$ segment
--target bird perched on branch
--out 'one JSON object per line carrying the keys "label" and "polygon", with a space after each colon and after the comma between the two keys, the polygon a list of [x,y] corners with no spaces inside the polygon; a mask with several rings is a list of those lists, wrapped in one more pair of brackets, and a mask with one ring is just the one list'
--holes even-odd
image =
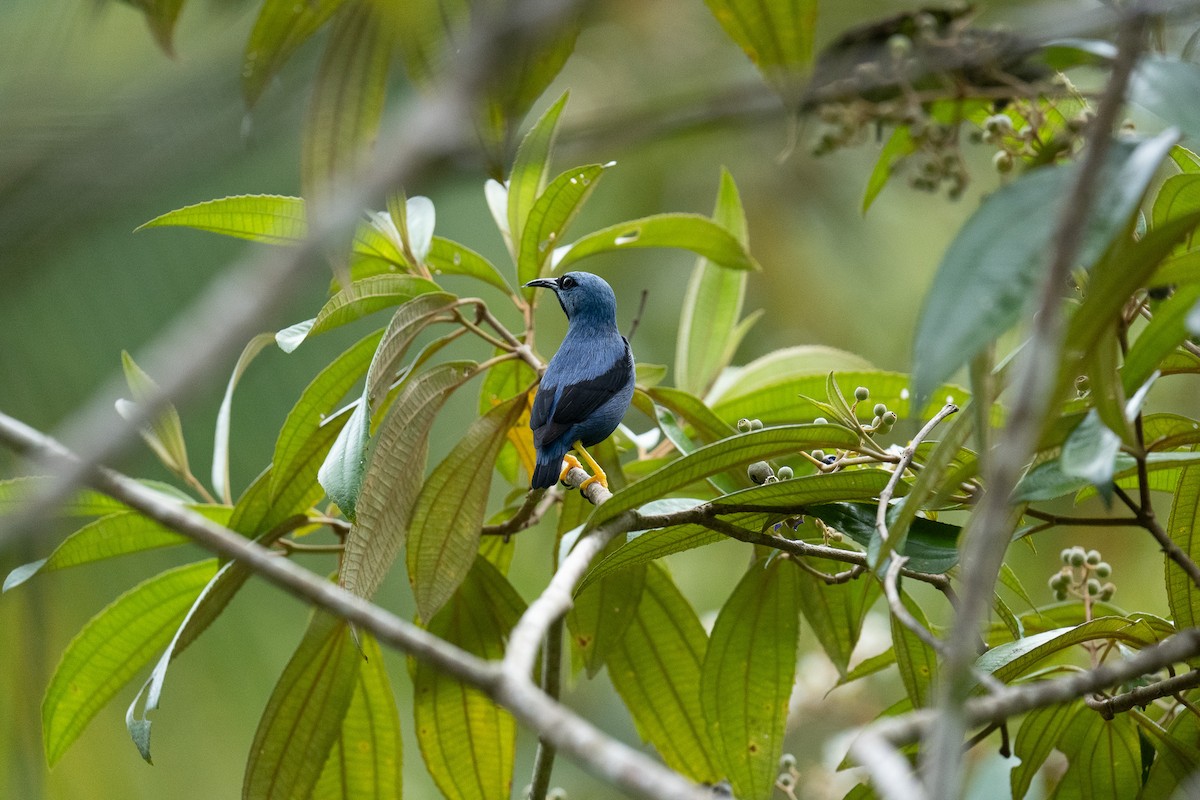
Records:
{"label": "bird perched on branch", "polygon": [[536,466],[532,476],[531,489],[548,488],[563,478],[569,469],[582,465],[568,452],[574,447],[594,474],[580,485],[581,490],[596,481],[607,488],[607,477],[585,448],[602,442],[617,428],[630,404],[635,386],[634,359],[628,342],[616,326],[616,300],[612,288],[601,277],[585,272],[569,272],[556,279],[535,279],[524,286],[550,289],[554,292],[568,320],[568,331],[544,373],[532,407],[530,421],[536,452]]}

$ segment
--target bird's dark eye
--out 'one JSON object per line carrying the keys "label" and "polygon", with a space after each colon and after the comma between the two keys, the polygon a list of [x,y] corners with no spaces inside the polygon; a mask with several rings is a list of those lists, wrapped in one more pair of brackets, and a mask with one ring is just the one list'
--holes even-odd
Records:
{"label": "bird's dark eye", "polygon": [[568,275],[563,277],[560,283],[560,287],[565,290],[568,290],[573,288],[577,285],[577,281],[572,277]]}

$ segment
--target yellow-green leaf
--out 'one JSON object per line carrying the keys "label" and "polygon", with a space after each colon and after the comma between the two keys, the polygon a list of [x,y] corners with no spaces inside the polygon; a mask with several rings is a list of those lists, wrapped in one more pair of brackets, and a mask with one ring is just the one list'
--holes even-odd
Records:
{"label": "yellow-green leaf", "polygon": [[43,743],[48,764],[53,767],[101,708],[169,642],[174,631],[204,586],[216,572],[216,559],[211,559],[168,570],[135,586],[93,617],[67,647],[46,691],[42,706]]}
{"label": "yellow-green leaf", "polygon": [[804,76],[812,62],[818,0],[706,0],[707,5],[729,37],[733,39],[762,73],[764,78],[789,105],[797,101]]}
{"label": "yellow-green leaf", "polygon": [[[1192,562],[1200,561],[1200,531],[1196,528],[1200,511],[1200,465],[1190,465],[1183,468],[1176,486],[1167,532],[1173,541]],[[1164,558],[1165,568],[1165,581],[1171,615],[1179,629],[1194,627],[1200,624],[1200,590],[1183,570],[1172,559]]]}
{"label": "yellow-green leaf", "polygon": [[552,261],[553,271],[564,271],[584,258],[606,252],[621,252],[638,248],[677,248],[691,251],[725,268],[739,270],[759,270],[759,266],[740,241],[725,227],[702,215],[682,213],[665,213],[632,220],[608,227],[587,235],[555,251]]}
{"label": "yellow-green leaf", "polygon": [[242,73],[242,88],[247,107],[254,106],[265,88],[299,46],[314,35],[342,4],[345,0],[310,0],[298,3],[293,0],[265,0],[259,12],[245,48]]}
{"label": "yellow-green leaf", "polygon": [[[180,416],[173,404],[167,403],[149,425],[139,430],[143,438],[169,470],[181,475],[190,473],[187,453]],[[138,415],[134,405],[141,404],[157,397],[160,392],[158,385],[136,363],[127,351],[122,351],[122,365],[127,383],[133,396],[134,404],[129,404],[118,401],[117,410],[128,421]]]}
{"label": "yellow-green leaf", "polygon": [[307,225],[304,202],[301,198],[275,195],[238,195],[207,201],[183,207],[159,216],[138,227],[136,231],[157,227],[186,227],[269,244],[292,244],[307,237]]}
{"label": "yellow-green leaf", "polygon": [[518,256],[518,283],[522,285],[545,274],[555,247],[598,183],[607,165],[593,164],[569,170],[559,175],[543,190],[530,210],[520,241]]}
{"label": "yellow-green leaf", "polygon": [[[901,679],[914,708],[927,706],[932,702],[938,668],[936,652],[916,634],[901,623],[893,614],[890,619],[893,647]],[[928,631],[929,625],[924,612],[903,590],[900,596],[905,607],[916,620]]]}
{"label": "yellow-green leaf", "polygon": [[529,214],[545,187],[549,175],[551,154],[557,134],[559,120],[570,93],[564,93],[542,115],[526,135],[518,148],[507,184],[506,214],[504,218],[511,241],[511,250],[515,258],[521,251],[521,239]]}
{"label": "yellow-green leaf", "polygon": [[752,565],[721,610],[714,625],[700,676],[700,698],[715,762],[720,773],[729,778],[736,796],[749,800],[767,800],[773,796],[797,662],[796,655],[799,633],[799,591],[798,570],[784,559],[777,558],[765,564],[761,560]]}
{"label": "yellow-green leaf", "polygon": [[[646,578],[645,566],[636,566],[616,573],[577,592],[566,620],[574,651],[580,655],[589,677],[594,677],[605,664],[610,654],[621,642],[638,608]],[[620,544],[619,538],[610,544],[607,552],[614,552]]]}

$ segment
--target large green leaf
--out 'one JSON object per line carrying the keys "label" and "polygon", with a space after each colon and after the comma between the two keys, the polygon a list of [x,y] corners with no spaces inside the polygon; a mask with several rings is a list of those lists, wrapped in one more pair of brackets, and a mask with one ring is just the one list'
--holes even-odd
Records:
{"label": "large green leaf", "polygon": [[[581,658],[589,677],[594,677],[605,664],[610,654],[621,642],[638,609],[646,579],[646,571],[643,565],[621,571],[576,592],[572,608],[568,613],[566,620],[574,650]],[[614,540],[605,551],[610,553],[619,548],[620,540]]]}
{"label": "large green leaf", "polygon": [[1142,768],[1141,747],[1135,723],[1129,715],[1121,714],[1108,721],[1097,713],[1079,713],[1074,716],[1060,741],[1060,748],[1067,757],[1069,765],[1051,797],[1061,800],[1069,798],[1086,798],[1090,800],[1123,800],[1136,796],[1141,786]]}
{"label": "large green leaf", "polygon": [[551,154],[557,134],[559,119],[568,100],[569,93],[564,93],[541,116],[526,135],[518,148],[507,184],[506,213],[502,216],[506,224],[500,226],[511,236],[511,250],[515,260],[522,248],[521,240],[530,213],[538,198],[543,192],[549,176]]}
{"label": "large green leaf", "polygon": [[1185,322],[1188,313],[1200,298],[1200,282],[1179,287],[1173,295],[1155,310],[1153,319],[1140,333],[1127,354],[1121,372],[1122,383],[1126,392],[1131,392],[1146,381],[1158,367],[1161,361],[1188,338]]}
{"label": "large green leaf", "polygon": [[42,706],[43,743],[48,764],[53,767],[101,708],[170,641],[172,634],[197,596],[216,571],[216,559],[212,559],[169,570],[145,581],[126,592],[91,619],[67,647],[46,691]]}
{"label": "large green leaf", "polygon": [[408,573],[420,618],[430,620],[454,592],[472,568],[478,550],[495,461],[501,446],[527,404],[524,396],[517,396],[496,407],[471,425],[463,437],[433,471],[422,487],[412,511],[407,547]]}
{"label": "large green leaf", "polygon": [[1010,772],[1011,795],[1014,800],[1023,800],[1037,772],[1054,749],[1065,750],[1062,740],[1073,719],[1084,707],[1081,700],[1070,703],[1048,706],[1031,711],[1023,720],[1014,741],[1014,755],[1021,760]]}
{"label": "large green leaf", "polygon": [[[847,673],[850,659],[859,638],[866,613],[880,594],[879,582],[867,576],[841,584],[830,584],[798,567],[799,607],[825,652],[843,678]],[[835,573],[849,568],[844,563],[821,559],[806,559],[806,563],[819,570],[829,573]]]}
{"label": "large green leaf", "polygon": [[723,226],[702,215],[681,213],[664,213],[620,223],[589,234],[570,244],[555,250],[552,261],[553,271],[563,271],[584,258],[606,252],[623,252],[632,248],[677,248],[692,251],[725,268],[741,270],[758,270],[759,266],[739,240]]}
{"label": "large green leaf", "polygon": [[832,424],[779,426],[739,435],[700,448],[652,473],[645,478],[616,493],[611,499],[596,509],[588,523],[592,527],[619,514],[736,465],[793,453],[799,450],[820,447],[850,447],[858,443],[858,436],[847,428]]}
{"label": "large green leaf", "polygon": [[[1180,713],[1173,718],[1165,731],[1155,722],[1144,716],[1136,717],[1140,730],[1153,745],[1158,754],[1142,786],[1139,800],[1151,800],[1162,797],[1181,797],[1177,792],[1181,784],[1186,786],[1200,763],[1200,721],[1194,713]],[[1190,700],[1194,702],[1196,698],[1194,691]]]}
{"label": "large green leaf", "polygon": [[[676,346],[675,383],[681,389],[702,397],[733,356],[739,343],[733,335],[742,311],[747,275],[743,272],[725,269],[701,257],[695,266],[684,296]],[[746,219],[736,185],[728,171],[723,169],[713,216],[714,221],[728,230],[744,247],[748,246]]]}
{"label": "large green leaf", "polygon": [[[137,511],[127,510],[107,515],[84,526],[68,536],[48,557],[16,568],[5,579],[3,588],[5,592],[22,584],[37,574],[73,567],[123,555],[185,544],[190,540]],[[227,524],[233,509],[227,506],[192,505],[190,509],[221,525]]]}
{"label": "large green leaf", "polygon": [[[1197,518],[1200,513],[1200,464],[1183,467],[1175,492],[1167,531],[1172,540],[1191,561],[1200,563],[1200,532]],[[1171,614],[1177,626],[1182,629],[1200,625],[1200,590],[1186,573],[1171,559],[1165,558],[1165,580]]]}
{"label": "large green leaf", "polygon": [[1129,99],[1158,116],[1170,124],[1176,125],[1188,134],[1193,141],[1200,136],[1200,112],[1193,100],[1200,92],[1200,67],[1190,62],[1151,56],[1139,60],[1130,82]]}
{"label": "large green leaf", "polygon": [[700,697],[712,749],[711,754],[721,773],[729,779],[736,795],[747,800],[766,800],[772,796],[785,730],[788,705],[794,682],[799,631],[799,571],[784,559],[774,559],[768,563],[756,562],[739,583],[717,617],[704,659],[700,681]]}
{"label": "large green leaf", "polygon": [[[893,614],[890,618],[893,647],[900,676],[913,707],[924,707],[930,705],[934,697],[938,671],[937,653]],[[915,620],[928,631],[929,625],[925,614],[906,592],[901,591],[902,603]]]}
{"label": "large green leaf", "polygon": [[[819,377],[823,382],[832,371],[840,379],[845,373],[865,374],[876,370],[872,364],[857,354],[822,345],[798,345],[773,351],[745,365],[728,371],[714,391],[714,402],[725,403],[757,394],[763,390],[793,378]],[[867,385],[875,395],[876,387],[867,381],[850,388],[850,393],[859,385]],[[879,372],[880,378],[896,376],[900,374]],[[886,387],[881,387],[878,391],[886,391]]]}
{"label": "large green leaf", "polygon": [[[54,510],[57,514],[67,517],[83,517],[107,515],[116,512],[130,510],[128,506],[115,499],[94,490],[85,489],[77,492],[56,506]],[[22,506],[36,496],[37,491],[45,486],[50,479],[40,476],[24,476],[0,480],[0,516],[16,513]],[[172,499],[190,502],[191,498],[171,485],[143,481],[142,483]]]}
{"label": "large green leaf", "polygon": [[[1050,253],[1061,206],[1075,182],[1078,166],[1043,168],[1027,174],[989,196],[958,233],[943,258],[921,311],[914,347],[914,394],[924,399],[990,342],[1014,325],[1035,296]],[[1077,264],[1089,269],[1125,227],[1163,159],[1174,144],[1176,135],[1171,131],[1136,145],[1115,142],[1101,178]],[[1021,236],[1010,235],[1020,229]]]}
{"label": "large green leaf", "polygon": [[379,409],[381,402],[391,384],[395,379],[398,368],[409,348],[418,335],[442,314],[453,308],[456,299],[453,295],[442,292],[434,292],[417,296],[401,305],[394,314],[370,362],[363,395],[367,407],[373,416]]}
{"label": "large green leaf", "polygon": [[292,0],[265,0],[259,12],[245,48],[242,73],[242,90],[247,106],[254,106],[267,85],[299,46],[315,34],[342,4],[345,0],[314,0],[310,2],[297,3]]}
{"label": "large green leaf", "polygon": [[440,287],[431,281],[417,276],[394,274],[383,274],[370,276],[354,282],[349,289],[341,290],[325,304],[313,320],[293,325],[276,334],[277,341],[284,352],[291,352],[308,337],[337,328],[379,310],[398,305],[425,293],[440,293]]}
{"label": "large green leaf", "polygon": [[890,475],[886,470],[872,469],[846,470],[828,474],[815,474],[763,485],[727,494],[709,501],[715,507],[750,505],[763,508],[797,509],[806,504],[818,504],[846,500],[866,499],[877,496],[887,485]]}
{"label": "large green leaf", "polygon": [[139,226],[136,231],[157,227],[186,227],[269,244],[291,244],[302,240],[308,235],[304,201],[296,197],[272,195],[238,195],[207,201],[183,207],[161,215]]}
{"label": "large green leaf", "polygon": [[405,541],[414,503],[423,484],[429,430],[440,407],[450,393],[473,375],[475,366],[474,362],[449,362],[416,376],[404,386],[378,431],[357,502],[357,519],[346,539],[339,580],[345,588],[365,597],[373,595]]}
{"label": "large green leaf", "polygon": [[402,796],[402,745],[400,721],[393,692],[381,650],[372,636],[362,636],[361,641],[362,657],[357,684],[339,732],[312,794],[312,800],[399,800]]}
{"label": "large green leaf", "polygon": [[762,73],[764,78],[781,96],[786,104],[790,105],[798,101],[804,78],[811,64],[818,4],[816,0],[774,0],[768,3],[757,0],[705,0],[708,6],[729,37],[733,39]]}
{"label": "large green leaf", "polygon": [[545,274],[556,244],[561,241],[565,232],[597,185],[608,165],[593,164],[571,169],[557,176],[546,186],[530,210],[521,237],[517,260],[518,268],[518,283],[522,285]]}
{"label": "large green leaf", "polygon": [[512,294],[512,289],[497,268],[483,256],[459,243],[435,235],[432,240],[427,262],[434,274],[457,274],[470,276],[483,281],[508,294]]}
{"label": "large green leaf", "polygon": [[[427,769],[444,796],[450,800],[506,800],[511,796],[515,747],[515,720],[478,689],[468,687],[442,670],[422,660],[416,662],[413,675],[416,734]],[[502,658],[506,638],[526,606],[501,574],[482,557],[451,599],[429,623],[428,631],[486,660]]]}
{"label": "large green leaf", "polygon": [[653,745],[668,766],[697,781],[716,782],[721,775],[713,761],[706,724],[700,704],[700,675],[707,645],[707,637],[696,613],[662,566],[652,564],[645,572],[645,586],[632,623],[608,656],[608,671],[613,684],[631,715],[642,739]]}
{"label": "large green leaf", "polygon": [[242,795],[245,800],[288,799],[310,795],[340,733],[342,723],[359,681],[359,667],[362,660],[346,622],[325,612],[318,611],[313,616],[303,638],[276,684],[259,724],[247,762]]}
{"label": "large green leaf", "polygon": [[349,0],[338,10],[315,80],[304,127],[301,156],[301,176],[305,196],[311,198],[344,181],[357,177],[367,162],[368,149],[377,135],[385,101],[392,44],[391,34],[376,4],[367,0]]}
{"label": "large green leaf", "polygon": [[[594,583],[617,571],[651,562],[671,554],[697,548],[725,540],[725,536],[698,524],[643,531],[630,534],[627,543],[602,559],[587,575],[577,591],[582,592]],[[763,515],[731,515],[725,519],[731,522],[750,516],[761,519]]]}
{"label": "large green leaf", "polygon": [[1075,626],[1058,628],[1033,634],[1017,641],[996,646],[979,657],[975,667],[1007,683],[1025,674],[1048,658],[1081,643],[1099,640],[1113,640],[1138,647],[1144,647],[1157,642],[1167,634],[1155,628],[1143,620],[1135,621],[1121,617],[1105,616]]}
{"label": "large green leaf", "polygon": [[682,390],[665,387],[652,387],[647,390],[647,394],[655,403],[668,409],[695,429],[697,435],[708,444],[736,434],[737,430],[718,416],[697,397]]}

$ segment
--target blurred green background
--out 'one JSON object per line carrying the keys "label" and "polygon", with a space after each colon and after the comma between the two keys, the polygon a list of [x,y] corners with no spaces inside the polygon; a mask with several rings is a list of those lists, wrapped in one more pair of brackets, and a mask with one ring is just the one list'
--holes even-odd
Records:
{"label": "blurred green background", "polygon": [[[157,49],[139,14],[127,5],[63,0],[5,0],[0,12],[0,409],[42,430],[62,430],[79,408],[119,378],[119,351],[139,352],[249,245],[194,231],[133,229],[160,213],[186,204],[239,193],[298,194],[300,122],[322,37],[304,46],[248,115],[239,90],[240,54],[259,4],[234,0],[192,0],[181,17],[173,60]],[[820,158],[810,157],[803,127],[794,150],[782,110],[663,132],[652,124],[661,114],[764,91],[751,64],[725,36],[701,0],[609,0],[590,5],[575,54],[534,112],[566,88],[572,91],[555,166],[616,160],[573,232],[663,210],[710,213],[722,165],[738,182],[748,216],[751,248],[765,269],[751,279],[746,307],[768,312],[741,349],[738,364],[780,347],[814,342],[860,353],[883,369],[906,370],[921,297],[946,245],[983,193],[998,186],[986,145],[967,148],[976,180],[960,202],[911,191],[896,180],[865,217],[860,212],[862,190],[880,146],[875,142]],[[305,607],[269,586],[253,581],[199,644],[173,667],[161,710],[155,714],[155,767],[144,765],[126,734],[122,716],[133,687],[102,712],[54,770],[47,771],[41,749],[39,700],[65,644],[92,614],[136,582],[184,559],[176,549],[48,575],[0,598],[0,798],[207,798],[236,796],[259,714],[306,621]],[[248,371],[234,401],[232,471],[235,493],[268,463],[277,429],[303,386],[324,363],[385,317],[310,342],[290,356],[271,348]],[[840,750],[821,751],[831,732],[864,722],[899,695],[898,681],[883,680],[824,696],[837,676],[807,635],[790,750],[799,756],[812,797],[826,795]],[[686,254],[651,251],[590,263],[616,287],[625,326],[644,289],[650,294],[633,346],[641,362],[671,364],[681,294],[693,260]],[[435,202],[440,233],[507,263],[483,201],[483,164],[468,154],[404,188]],[[1120,532],[1088,536],[1114,565],[1123,590],[1118,603],[1164,614],[1159,560],[1149,545]],[[707,622],[740,576],[744,547],[731,543],[671,559],[673,574]],[[195,388],[181,408],[193,468],[206,478],[223,380]],[[603,728],[636,743],[631,722],[603,677],[574,684],[568,701]],[[513,581],[528,600],[546,583],[550,534],[536,529],[519,537]],[[856,0],[820,6],[818,46],[847,26],[911,4]],[[279,316],[261,321],[266,331],[312,316],[324,297],[330,274],[317,270],[295,287]],[[1051,7],[993,4],[982,19],[1027,28],[1091,3],[1059,3]],[[1061,543],[1054,539],[1037,554],[1015,547],[1016,568],[1040,602]],[[50,524],[0,555],[0,573],[47,554],[66,529]],[[435,796],[408,729],[404,770],[410,798]],[[614,794],[560,760],[555,782],[570,787],[573,800]],[[432,449],[443,453],[474,406],[468,392],[452,405]],[[565,325],[552,303],[539,313],[541,352],[551,353]],[[379,596],[380,603],[410,617],[413,611],[403,577],[394,577]],[[165,479],[167,474],[139,448],[115,465],[136,475]],[[403,717],[411,723],[407,669],[394,654],[390,662]],[[534,743],[523,734],[514,791],[527,781]],[[872,620],[864,652],[886,648],[886,622]],[[394,115],[408,99],[399,74],[388,105]],[[0,452],[0,477],[21,474],[22,465]],[[627,422],[640,431],[648,424],[633,413]],[[331,570],[333,562],[312,560],[312,569]]]}

